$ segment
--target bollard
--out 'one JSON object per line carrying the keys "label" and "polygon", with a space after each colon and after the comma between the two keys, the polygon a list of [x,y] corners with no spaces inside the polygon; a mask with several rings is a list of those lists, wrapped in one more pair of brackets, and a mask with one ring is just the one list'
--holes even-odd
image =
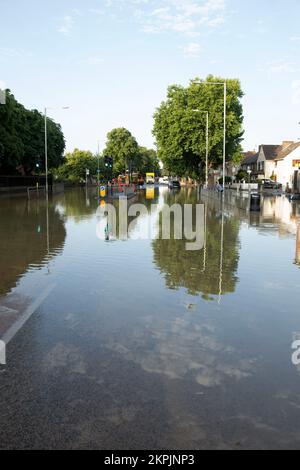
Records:
{"label": "bollard", "polygon": [[106,196],[106,188],[105,186],[101,186],[100,189],[100,198],[105,198]]}
{"label": "bollard", "polygon": [[261,209],[261,197],[259,193],[254,193],[250,195],[250,211],[260,211]]}

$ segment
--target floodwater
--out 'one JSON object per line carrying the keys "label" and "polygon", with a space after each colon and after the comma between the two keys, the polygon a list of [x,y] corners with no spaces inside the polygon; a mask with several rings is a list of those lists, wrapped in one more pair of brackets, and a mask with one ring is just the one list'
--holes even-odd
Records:
{"label": "floodwater", "polygon": [[204,203],[204,247],[199,251],[186,251],[185,240],[135,240],[136,232],[148,224],[159,228],[159,214],[144,216],[132,226],[128,240],[100,240],[99,233],[103,228],[96,213],[99,203],[93,191],[73,190],[50,199],[48,207],[42,199],[0,198],[0,338],[8,340],[6,366],[0,366],[0,448],[5,449],[163,449],[300,449],[300,367],[292,363],[292,344],[300,335],[299,283],[300,279],[300,203],[290,204],[286,198],[264,198],[261,213],[248,213],[246,199],[228,195],[223,205],[219,196],[211,194],[198,195],[196,190],[183,190],[177,194],[163,188],[138,195],[138,201],[147,204]]}

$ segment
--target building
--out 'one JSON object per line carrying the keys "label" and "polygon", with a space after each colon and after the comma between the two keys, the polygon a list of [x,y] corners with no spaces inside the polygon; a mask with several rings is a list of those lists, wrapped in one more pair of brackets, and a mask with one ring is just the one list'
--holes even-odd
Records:
{"label": "building", "polygon": [[241,170],[244,171],[248,172],[250,169],[251,173],[251,179],[256,179],[257,177],[257,169],[258,153],[249,151],[251,152],[246,152],[243,154],[244,158],[241,162]]}
{"label": "building", "polygon": [[259,179],[270,179],[274,178],[275,160],[278,156],[282,147],[278,145],[260,145],[259,148],[257,164],[257,175]]}
{"label": "building", "polygon": [[290,188],[293,192],[300,193],[300,142],[296,143],[292,142],[287,146],[283,147],[275,160],[275,166],[274,170],[275,178],[279,183],[283,184],[284,188]]}
{"label": "building", "polygon": [[259,153],[249,152],[245,153],[241,164],[241,168],[243,171],[247,171],[251,170],[251,179],[254,180],[272,179],[282,184],[284,188],[288,187],[295,192],[300,192],[300,142],[285,141],[280,145],[259,145]]}

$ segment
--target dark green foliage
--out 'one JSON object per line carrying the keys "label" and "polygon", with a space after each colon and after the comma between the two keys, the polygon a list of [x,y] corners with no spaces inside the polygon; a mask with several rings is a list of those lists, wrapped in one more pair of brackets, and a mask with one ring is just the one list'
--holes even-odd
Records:
{"label": "dark green foliage", "polygon": [[[19,173],[30,174],[37,171],[37,164],[39,164],[39,172],[43,172],[45,168],[44,120],[44,116],[36,110],[31,111],[26,109],[24,106],[17,102],[13,95],[7,89],[6,100],[6,104],[0,106],[0,174],[14,174]],[[48,117],[48,164],[49,168],[56,168],[62,163],[65,146],[65,140],[60,126]]]}
{"label": "dark green foliage", "polygon": [[[199,79],[192,80],[187,88],[175,85],[169,87],[167,99],[157,110],[154,117],[155,121],[153,133],[156,139],[159,159],[163,162],[165,170],[180,176],[199,176],[203,168],[206,156],[206,115],[197,111],[209,111],[209,161],[210,167],[217,167],[222,161],[223,153],[224,91],[224,86],[208,84],[206,82],[225,82],[221,77],[208,76],[205,83],[199,83]],[[243,112],[241,101],[243,94],[239,80],[227,80],[227,152],[226,161],[237,161],[241,155]]]}
{"label": "dark green foliage", "polygon": [[113,158],[113,174],[116,176],[123,174],[131,167],[132,172],[138,172],[144,175],[148,172],[154,172],[158,177],[160,174],[160,170],[159,161],[155,150],[139,146],[134,136],[126,128],[117,128],[108,133],[106,146],[103,154],[104,156]]}

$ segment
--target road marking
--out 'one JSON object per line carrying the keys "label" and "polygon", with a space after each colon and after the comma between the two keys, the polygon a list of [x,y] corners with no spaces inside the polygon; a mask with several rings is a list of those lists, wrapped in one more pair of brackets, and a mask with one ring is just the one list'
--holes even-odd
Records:
{"label": "road marking", "polygon": [[14,323],[5,333],[1,339],[7,345],[14,337],[20,330],[40,306],[46,299],[54,289],[56,286],[54,283],[46,288],[36,300],[26,309],[21,318]]}

